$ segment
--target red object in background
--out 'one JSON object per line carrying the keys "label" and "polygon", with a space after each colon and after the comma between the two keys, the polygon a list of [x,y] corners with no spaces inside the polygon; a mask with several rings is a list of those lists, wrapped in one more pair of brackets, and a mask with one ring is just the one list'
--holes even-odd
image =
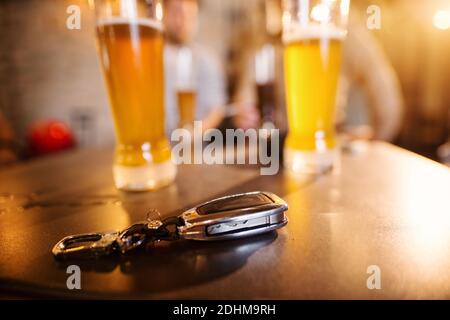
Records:
{"label": "red object in background", "polygon": [[55,120],[46,120],[37,122],[31,125],[28,131],[28,141],[31,151],[35,155],[40,155],[47,154],[71,148],[75,145],[75,140],[71,129],[63,122]]}

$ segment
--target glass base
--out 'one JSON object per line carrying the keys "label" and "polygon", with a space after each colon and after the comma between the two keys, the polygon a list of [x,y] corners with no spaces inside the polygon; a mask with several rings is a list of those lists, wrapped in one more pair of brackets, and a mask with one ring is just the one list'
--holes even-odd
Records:
{"label": "glass base", "polygon": [[316,151],[302,151],[288,148],[284,148],[284,168],[288,171],[295,174],[319,174],[324,173],[330,171],[333,167],[336,161],[338,155],[336,149],[332,149],[320,152]]}
{"label": "glass base", "polygon": [[114,180],[117,188],[126,191],[149,191],[156,190],[168,185],[173,182],[176,176],[177,168],[175,164],[170,160],[165,162],[156,164],[149,164],[142,166],[133,167],[129,166],[115,165],[113,167]]}

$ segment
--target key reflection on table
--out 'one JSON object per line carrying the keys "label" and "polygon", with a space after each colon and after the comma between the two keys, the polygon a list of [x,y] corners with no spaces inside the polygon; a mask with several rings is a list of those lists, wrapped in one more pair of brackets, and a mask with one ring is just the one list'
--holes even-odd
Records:
{"label": "key reflection on table", "polygon": [[[150,245],[145,249],[132,252],[126,255],[107,257],[96,260],[75,260],[58,262],[59,269],[64,273],[69,265],[76,264],[83,270],[86,283],[90,283],[89,278],[103,273],[107,277],[111,276],[114,282],[118,281],[124,284],[123,291],[131,293],[141,291],[149,293],[167,291],[204,283],[219,278],[236,271],[244,265],[252,254],[269,245],[278,237],[276,231],[261,235],[237,240],[202,243],[185,240],[174,242],[161,242]],[[83,290],[95,292],[95,288],[85,288]]]}

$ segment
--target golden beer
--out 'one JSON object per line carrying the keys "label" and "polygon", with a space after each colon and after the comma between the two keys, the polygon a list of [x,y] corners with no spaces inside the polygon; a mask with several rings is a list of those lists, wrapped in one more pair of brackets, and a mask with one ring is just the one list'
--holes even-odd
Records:
{"label": "golden beer", "polygon": [[285,74],[285,87],[289,132],[285,142],[284,155],[284,165],[287,170],[296,174],[318,174],[328,171],[336,163],[338,152],[335,130],[336,104],[337,87],[341,64],[342,48],[342,42],[346,38],[350,0],[321,1],[317,0],[283,0],[283,31]]}
{"label": "golden beer", "polygon": [[287,169],[300,173],[316,173],[324,171],[333,166],[335,155],[336,142],[335,131],[335,108],[338,78],[340,73],[342,50],[342,41],[346,34],[342,32],[324,29],[307,28],[284,38],[285,50],[284,54],[286,98],[289,129],[284,151],[284,162]]}
{"label": "golden beer", "polygon": [[295,150],[308,151],[319,151],[334,148],[336,143],[334,130],[335,120],[335,103],[337,84],[341,63],[341,41],[334,39],[306,39],[289,42],[285,49],[285,74],[289,131],[286,143],[287,147]]}
{"label": "golden beer", "polygon": [[171,152],[169,143],[165,135],[163,48],[164,44],[161,25],[156,20],[141,18],[130,20],[119,18],[112,18],[107,21],[98,23],[97,30],[101,61],[103,66],[104,76],[108,87],[110,104],[112,108],[118,144],[116,150],[114,167],[116,183],[120,189],[141,190],[154,189],[167,184],[173,180],[175,175],[175,168],[171,162]]}
{"label": "golden beer", "polygon": [[193,121],[195,120],[196,104],[196,94],[194,91],[184,90],[178,90],[177,94],[179,113],[179,127],[183,127],[193,125]]}

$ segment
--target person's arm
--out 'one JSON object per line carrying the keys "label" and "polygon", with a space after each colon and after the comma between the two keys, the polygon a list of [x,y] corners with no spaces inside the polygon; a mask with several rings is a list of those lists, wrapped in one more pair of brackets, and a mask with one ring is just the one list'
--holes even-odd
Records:
{"label": "person's arm", "polygon": [[382,140],[391,141],[399,134],[401,128],[403,117],[403,99],[398,79],[396,74],[392,66],[381,47],[374,37],[361,21],[356,21],[350,24],[350,29],[348,38],[345,44],[345,51],[344,51],[346,75],[353,81],[357,81],[362,84],[369,100],[371,121],[374,131],[374,138]]}
{"label": "person's arm", "polygon": [[225,112],[223,107],[216,107],[218,108],[213,108],[202,121],[203,121],[203,130],[211,129],[213,128],[217,128],[221,123],[225,116]]}
{"label": "person's arm", "polygon": [[255,52],[252,50],[246,54],[242,54],[240,73],[237,85],[237,89],[234,98],[233,96],[234,106],[234,111],[233,122],[236,127],[244,129],[252,128],[256,128],[259,126],[260,118],[259,112],[257,108],[256,85],[255,86],[254,68],[253,61]]}

